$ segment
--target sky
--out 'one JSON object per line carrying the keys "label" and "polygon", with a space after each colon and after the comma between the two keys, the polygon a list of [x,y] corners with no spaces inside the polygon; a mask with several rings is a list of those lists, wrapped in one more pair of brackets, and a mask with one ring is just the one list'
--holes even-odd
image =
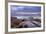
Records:
{"label": "sky", "polygon": [[31,15],[36,16],[40,16],[41,14],[41,7],[39,6],[21,6],[11,5],[11,16],[33,16]]}

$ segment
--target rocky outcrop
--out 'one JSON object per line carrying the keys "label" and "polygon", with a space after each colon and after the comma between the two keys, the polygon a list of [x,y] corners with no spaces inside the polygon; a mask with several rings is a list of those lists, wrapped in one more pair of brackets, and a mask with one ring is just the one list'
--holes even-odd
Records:
{"label": "rocky outcrop", "polygon": [[23,21],[19,19],[18,19],[15,17],[11,17],[11,27],[16,27]]}

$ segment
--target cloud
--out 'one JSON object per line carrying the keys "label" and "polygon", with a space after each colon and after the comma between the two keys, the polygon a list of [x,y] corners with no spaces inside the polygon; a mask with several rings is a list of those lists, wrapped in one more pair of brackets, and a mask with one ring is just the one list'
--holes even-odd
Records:
{"label": "cloud", "polygon": [[33,14],[39,14],[41,12],[16,12],[16,14],[23,14],[21,15],[26,14],[30,14],[28,15]]}

